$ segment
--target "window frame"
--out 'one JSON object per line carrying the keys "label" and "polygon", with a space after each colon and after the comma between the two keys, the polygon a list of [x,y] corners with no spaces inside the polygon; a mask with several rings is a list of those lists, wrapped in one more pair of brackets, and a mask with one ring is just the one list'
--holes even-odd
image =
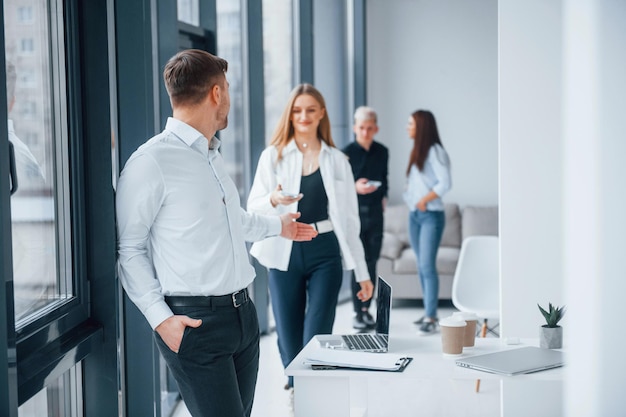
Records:
{"label": "window frame", "polygon": [[[17,407],[54,381],[101,346],[103,337],[102,325],[90,318],[90,283],[88,275],[86,243],[87,183],[83,156],[86,151],[83,139],[82,83],[84,78],[80,68],[84,65],[81,43],[78,1],[50,1],[49,19],[50,23],[51,65],[54,101],[60,104],[54,108],[53,130],[56,137],[66,137],[68,140],[55,140],[55,182],[65,203],[61,205],[56,204],[57,226],[57,242],[60,252],[57,279],[71,281],[72,297],[68,300],[36,313],[32,319],[16,330],[14,317],[12,262],[7,262],[8,267],[3,268],[7,291],[3,294],[7,300],[6,339],[1,345],[14,353],[7,367],[14,369],[19,378],[6,380],[9,385],[9,396],[5,411],[10,415],[15,415]],[[11,258],[10,240],[8,249],[4,244],[3,259]],[[4,59],[5,39],[2,33],[2,46]],[[10,201],[8,207],[3,194],[2,205],[10,209]],[[4,105],[1,113],[6,115],[7,109]],[[2,237],[4,243],[7,235],[6,231]],[[57,16],[61,23],[53,21]],[[6,214],[1,221],[6,222]]]}
{"label": "window frame", "polygon": [[81,138],[80,90],[80,64],[77,45],[73,45],[73,40],[78,39],[78,28],[70,23],[68,18],[74,15],[75,11],[72,5],[58,0],[58,3],[51,2],[51,6],[62,4],[63,14],[50,9],[50,15],[65,19],[62,28],[58,29],[58,22],[51,22],[51,32],[56,31],[55,38],[51,40],[53,99],[60,104],[54,108],[54,134],[56,138],[66,137],[68,140],[55,140],[55,194],[65,201],[55,203],[57,243],[60,253],[58,254],[57,277],[59,281],[71,282],[73,298],[45,309],[15,331],[18,348],[18,357],[22,348],[27,352],[36,349],[40,343],[38,333],[49,333],[50,327],[54,327],[57,333],[62,334],[88,318],[88,281],[85,280],[84,255],[81,232],[85,230],[81,213],[85,212],[83,191],[84,187],[84,170],[80,156],[83,152]]}

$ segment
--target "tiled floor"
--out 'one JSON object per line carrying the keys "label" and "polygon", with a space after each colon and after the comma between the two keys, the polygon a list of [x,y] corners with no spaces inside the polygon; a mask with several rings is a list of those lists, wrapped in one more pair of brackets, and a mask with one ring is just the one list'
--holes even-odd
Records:
{"label": "tiled floor", "polygon": [[[276,342],[276,335],[273,331],[271,334],[262,336],[260,343],[260,366],[254,404],[252,413],[252,417],[292,417],[293,415],[290,409],[289,393],[283,389],[286,379],[280,359]],[[413,303],[395,301],[391,314],[391,334],[400,334],[408,332],[416,332],[417,328],[412,322],[423,315],[423,310],[420,306]],[[337,309],[337,313],[333,333],[352,333],[352,307],[350,301],[339,305]],[[450,303],[442,303],[439,312],[439,317],[447,317],[455,310]],[[181,401],[172,417],[190,417],[189,413]],[[436,335],[425,337],[438,337]]]}

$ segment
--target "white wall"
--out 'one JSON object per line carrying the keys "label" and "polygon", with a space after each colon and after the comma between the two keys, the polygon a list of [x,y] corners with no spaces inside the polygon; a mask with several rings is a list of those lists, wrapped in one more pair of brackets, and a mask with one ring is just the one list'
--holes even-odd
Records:
{"label": "white wall", "polygon": [[497,84],[497,0],[368,0],[366,4],[367,26],[367,87],[368,103],[378,111],[380,131],[376,138],[390,148],[390,203],[400,203],[405,180],[405,172],[412,143],[406,133],[407,120],[413,111],[423,109],[432,111],[436,118],[442,141],[452,160],[453,189],[443,199],[461,204],[489,205],[498,204]]}
{"label": "white wall", "polygon": [[537,307],[537,302],[544,306],[549,302],[562,306],[564,300],[562,288],[562,189],[561,90],[561,2],[538,0],[501,0],[499,4],[499,24],[500,200],[501,275],[502,307],[502,336],[538,337],[538,329],[543,320]]}

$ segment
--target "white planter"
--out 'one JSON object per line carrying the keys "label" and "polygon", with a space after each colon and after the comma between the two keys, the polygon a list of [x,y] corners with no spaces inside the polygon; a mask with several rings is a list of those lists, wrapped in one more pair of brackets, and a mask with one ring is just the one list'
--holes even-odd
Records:
{"label": "white planter", "polygon": [[547,327],[545,325],[540,328],[540,347],[548,349],[557,349],[562,348],[563,332],[563,327],[559,326],[553,328]]}

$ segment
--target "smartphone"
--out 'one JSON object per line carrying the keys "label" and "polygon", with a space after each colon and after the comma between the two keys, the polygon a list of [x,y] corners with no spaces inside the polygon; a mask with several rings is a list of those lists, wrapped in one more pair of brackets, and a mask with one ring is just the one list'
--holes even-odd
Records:
{"label": "smartphone", "polygon": [[371,180],[369,181],[367,181],[366,185],[371,186],[373,186],[377,188],[381,186],[382,184],[382,182],[381,181]]}
{"label": "smartphone", "polygon": [[300,194],[287,192],[283,190],[281,190],[281,194],[284,196],[292,198],[297,198],[299,195]]}

